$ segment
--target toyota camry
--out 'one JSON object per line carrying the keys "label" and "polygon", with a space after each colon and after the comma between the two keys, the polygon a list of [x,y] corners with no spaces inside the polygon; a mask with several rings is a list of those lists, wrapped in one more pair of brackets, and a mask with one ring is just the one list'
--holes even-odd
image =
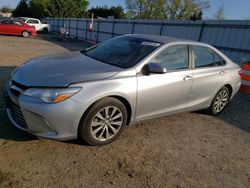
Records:
{"label": "toyota camry", "polygon": [[163,36],[134,34],[120,36],[103,42],[82,51],[64,54],[41,57],[29,60],[14,71],[6,87],[5,94],[7,102],[7,113],[10,120],[16,127],[40,137],[59,140],[67,140],[79,137],[91,145],[102,145],[110,143],[116,139],[128,125],[144,120],[186,111],[194,111],[204,109],[211,115],[217,115],[222,112],[240,88],[241,82],[239,72],[241,68],[221,52],[212,46],[202,43]]}

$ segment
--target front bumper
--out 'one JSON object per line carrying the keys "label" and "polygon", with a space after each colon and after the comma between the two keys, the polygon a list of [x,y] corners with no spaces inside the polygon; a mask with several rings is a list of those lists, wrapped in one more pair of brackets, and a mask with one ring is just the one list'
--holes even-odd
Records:
{"label": "front bumper", "polygon": [[83,113],[84,106],[80,103],[70,98],[66,100],[59,103],[53,104],[47,104],[37,99],[30,97],[22,95],[18,97],[13,94],[7,86],[4,92],[5,97],[7,102],[7,114],[9,119],[14,126],[24,131],[26,131],[36,136],[46,138],[60,140],[65,140],[76,139],[78,134],[78,127]]}

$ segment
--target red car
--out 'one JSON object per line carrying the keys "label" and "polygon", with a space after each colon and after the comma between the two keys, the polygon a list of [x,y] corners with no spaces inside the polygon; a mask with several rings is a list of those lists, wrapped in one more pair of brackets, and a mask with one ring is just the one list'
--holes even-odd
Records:
{"label": "red car", "polygon": [[27,24],[23,22],[15,20],[1,20],[0,23],[0,34],[2,34],[17,35],[22,36],[26,38],[32,36],[36,36],[36,30],[34,26],[30,26]]}

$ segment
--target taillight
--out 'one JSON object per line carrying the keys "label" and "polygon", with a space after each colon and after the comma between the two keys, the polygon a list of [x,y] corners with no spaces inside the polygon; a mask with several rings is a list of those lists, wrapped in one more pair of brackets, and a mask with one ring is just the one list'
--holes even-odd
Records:
{"label": "taillight", "polygon": [[243,72],[244,71],[240,70],[238,72],[241,77],[242,77]]}

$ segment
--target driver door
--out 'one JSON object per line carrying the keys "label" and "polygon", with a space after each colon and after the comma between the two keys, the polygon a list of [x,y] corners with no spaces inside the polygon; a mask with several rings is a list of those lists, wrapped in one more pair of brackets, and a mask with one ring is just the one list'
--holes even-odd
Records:
{"label": "driver door", "polygon": [[136,119],[141,120],[159,116],[173,113],[183,111],[185,110],[188,102],[190,91],[192,86],[193,76],[193,71],[190,69],[189,60],[190,62],[188,46],[186,45],[176,45],[165,48],[148,63],[159,63],[163,67],[167,68],[167,73],[162,74],[137,75],[138,87],[137,107],[136,114]]}

